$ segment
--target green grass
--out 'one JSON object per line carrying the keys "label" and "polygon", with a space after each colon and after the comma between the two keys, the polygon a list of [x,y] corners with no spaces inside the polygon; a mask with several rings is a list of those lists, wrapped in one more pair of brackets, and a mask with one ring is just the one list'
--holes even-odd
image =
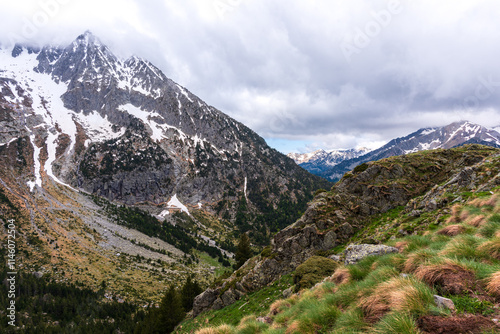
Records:
{"label": "green grass", "polygon": [[[438,308],[433,300],[440,283],[424,282],[412,274],[423,265],[437,265],[439,274],[440,265],[450,261],[473,271],[478,284],[483,283],[494,273],[500,271],[500,260],[495,258],[481,246],[490,241],[500,229],[500,214],[494,214],[499,209],[490,207],[483,210],[466,203],[452,204],[462,206],[458,212],[468,210],[468,220],[477,215],[485,215],[486,223],[479,229],[460,222],[464,228],[457,236],[440,235],[435,233],[445,227],[444,221],[450,216],[452,203],[439,209],[413,218],[408,215],[408,210],[399,207],[372,218],[369,226],[357,233],[353,240],[362,240],[370,233],[377,233],[381,239],[387,233],[401,236],[398,232],[402,227],[415,234],[397,239],[393,238],[385,244],[406,246],[400,253],[368,257],[357,263],[345,267],[351,276],[349,281],[340,285],[327,281],[314,289],[304,289],[300,293],[282,301],[277,314],[272,316],[273,326],[255,323],[255,317],[269,314],[269,304],[282,297],[280,287],[267,287],[222,310],[205,313],[198,321],[197,326],[189,327],[190,319],[183,324],[184,329],[214,326],[224,323],[235,326],[234,332],[261,333],[398,333],[419,334],[417,319],[423,315],[449,316],[451,311]],[[494,304],[478,299],[477,295],[465,291],[462,295],[444,296],[453,299],[457,314],[470,314],[490,316],[495,312]],[[462,198],[488,197],[487,193],[475,194],[471,192]],[[340,252],[346,245],[340,245],[334,249]],[[314,272],[318,265],[314,265],[312,270],[306,270],[305,273]],[[452,198],[457,198],[465,193],[459,192]],[[250,314],[255,316],[240,320]],[[288,288],[292,276],[288,276]],[[268,301],[266,293],[272,295]],[[482,291],[474,291],[480,295]]]}
{"label": "green grass", "polygon": [[[208,311],[200,315],[194,319],[187,319],[181,323],[183,329],[178,329],[175,333],[189,333],[193,330],[208,326],[215,327],[222,324],[237,325],[245,316],[252,315],[261,316],[267,314],[270,305],[276,300],[282,298],[282,292],[293,284],[291,275],[286,275],[279,280],[268,286],[256,292],[247,295],[235,303],[220,310],[214,311]],[[206,319],[209,322],[205,323]]]}
{"label": "green grass", "polygon": [[229,270],[228,268],[223,266],[218,260],[208,255],[206,252],[194,251],[193,253],[199,258],[201,262],[205,263],[210,266],[216,268],[215,271],[215,276],[217,277]]}
{"label": "green grass", "polygon": [[486,315],[493,314],[495,311],[493,307],[494,306],[491,302],[478,300],[478,299],[465,295],[450,295],[446,297],[449,298],[453,301],[457,311],[457,313],[462,314],[468,313],[469,314],[479,314]]}
{"label": "green grass", "polygon": [[395,334],[420,334],[421,332],[417,329],[417,325],[413,317],[403,312],[399,312],[395,313],[390,313],[380,320],[377,324],[374,333]]}

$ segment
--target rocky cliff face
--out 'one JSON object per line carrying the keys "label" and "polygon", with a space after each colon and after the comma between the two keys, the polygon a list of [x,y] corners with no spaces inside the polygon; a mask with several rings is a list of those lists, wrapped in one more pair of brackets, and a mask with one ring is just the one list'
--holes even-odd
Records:
{"label": "rocky cliff face", "polygon": [[[316,254],[330,254],[335,246],[346,245],[357,232],[361,231],[380,215],[399,207],[414,215],[441,207],[453,200],[449,194],[460,191],[490,190],[500,184],[498,165],[496,169],[491,169],[492,158],[498,160],[499,149],[476,145],[470,145],[460,148],[445,150],[436,150],[385,159],[361,165],[346,175],[329,191],[322,192],[315,197],[302,217],[293,224],[281,231],[273,238],[272,249],[250,260],[219,287],[207,290],[195,300],[195,315],[207,309],[227,306],[246,293],[257,290],[284,275],[291,272],[307,259]],[[368,240],[375,242],[369,235]],[[398,226],[392,226],[397,232]]]}

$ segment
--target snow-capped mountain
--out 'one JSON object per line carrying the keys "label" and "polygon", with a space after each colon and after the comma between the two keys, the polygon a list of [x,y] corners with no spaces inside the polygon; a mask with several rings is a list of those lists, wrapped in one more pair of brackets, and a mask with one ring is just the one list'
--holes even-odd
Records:
{"label": "snow-capped mountain", "polygon": [[[238,194],[248,199],[248,211],[263,212],[265,205],[275,205],[286,192],[296,191],[299,198],[309,197],[312,190],[322,185],[323,180],[304,172],[284,156],[268,146],[262,138],[245,126],[207,104],[183,87],[168,78],[156,67],[146,60],[135,57],[124,60],[118,58],[89,31],[64,48],[48,46],[37,48],[17,45],[12,49],[0,49],[0,149],[6,149],[21,137],[29,141],[31,164],[25,182],[31,192],[44,188],[53,180],[63,186],[88,192],[127,204],[147,203],[162,204],[174,199],[186,207],[203,208],[219,215],[228,210],[230,219],[234,219]],[[279,190],[269,196],[268,186]]]}
{"label": "snow-capped mountain", "polygon": [[337,165],[323,172],[317,174],[333,181],[340,179],[344,173],[349,171],[358,165],[365,162],[379,160],[388,157],[412,153],[424,150],[437,149],[445,149],[459,146],[467,144],[481,144],[496,147],[500,147],[500,133],[496,131],[468,121],[453,122],[447,126],[421,129],[405,137],[395,139],[380,148],[359,157],[343,161]]}
{"label": "snow-capped mountain", "polygon": [[367,148],[360,148],[356,149],[334,150],[325,151],[321,149],[313,152],[304,154],[292,153],[287,154],[287,156],[294,160],[299,165],[310,172],[317,175],[330,168],[340,163],[345,160],[352,159],[365,154],[371,150]]}

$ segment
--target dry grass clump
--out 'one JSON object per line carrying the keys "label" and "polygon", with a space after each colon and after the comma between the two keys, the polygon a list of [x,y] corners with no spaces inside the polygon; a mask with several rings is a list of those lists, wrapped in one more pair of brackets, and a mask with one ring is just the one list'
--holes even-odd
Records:
{"label": "dry grass clump", "polygon": [[477,198],[471,201],[470,200],[470,205],[472,205],[478,208],[481,208],[485,206],[490,206],[495,207],[497,203],[498,199],[498,197],[496,194],[488,198]]}
{"label": "dry grass clump", "polygon": [[300,321],[296,320],[289,325],[285,333],[286,334],[302,333],[300,323]]}
{"label": "dry grass clump", "polygon": [[417,268],[415,272],[415,276],[428,284],[432,286],[435,285],[439,286],[445,292],[453,294],[460,294],[464,292],[469,291],[474,287],[476,280],[474,273],[463,266],[450,260],[445,260],[445,262],[440,264],[424,265]]}
{"label": "dry grass clump", "polygon": [[280,299],[281,300],[277,300],[270,305],[270,314],[274,316],[284,311],[284,309],[288,308],[292,305],[286,300]]}
{"label": "dry grass clump", "polygon": [[408,245],[410,243],[406,241],[399,241],[397,242],[396,243],[394,247],[398,249],[400,253],[404,251]]}
{"label": "dry grass clump", "polygon": [[469,218],[470,214],[468,210],[464,210],[460,213],[460,217],[459,218],[461,222],[465,221]]}
{"label": "dry grass clump", "polygon": [[330,294],[336,291],[336,289],[333,284],[329,283],[324,283],[322,284],[321,284],[312,290],[312,292],[315,298],[320,299],[324,297],[325,295]]}
{"label": "dry grass clump", "polygon": [[422,249],[416,251],[408,256],[403,266],[403,271],[408,273],[412,273],[413,272],[421,265],[432,259],[436,256],[436,253],[430,250],[426,249]]}
{"label": "dry grass clump", "polygon": [[474,216],[474,217],[468,221],[467,220],[467,224],[474,227],[478,227],[482,226],[485,221],[485,216],[483,215]]}
{"label": "dry grass clump", "polygon": [[460,215],[462,208],[460,205],[456,204],[452,206],[451,211],[451,216],[447,219],[448,220],[444,223],[449,224],[462,222],[461,221]]}
{"label": "dry grass clump", "polygon": [[500,272],[497,272],[491,275],[491,276],[488,280],[487,286],[486,287],[488,291],[489,292],[497,296],[498,298],[500,295]]}
{"label": "dry grass clump", "polygon": [[500,260],[500,239],[499,237],[495,237],[479,246],[478,249],[479,250],[487,254],[488,254],[497,259]]}
{"label": "dry grass clump", "polygon": [[450,237],[455,236],[464,232],[465,230],[465,228],[461,225],[448,225],[436,233],[441,235],[452,236]]}
{"label": "dry grass clump", "polygon": [[219,334],[216,330],[216,329],[209,327],[205,328],[204,328],[197,331],[196,334]]}
{"label": "dry grass clump", "polygon": [[350,273],[348,268],[344,267],[339,267],[329,279],[329,281],[330,281],[338,285],[340,285],[348,283],[351,281],[352,277]]}
{"label": "dry grass clump", "polygon": [[365,297],[361,297],[358,305],[362,310],[367,321],[374,322],[382,318],[389,310],[420,313],[424,313],[429,305],[432,303],[433,298],[431,290],[422,283],[414,279],[399,277],[395,277],[388,281],[382,283],[376,286],[372,294]]}

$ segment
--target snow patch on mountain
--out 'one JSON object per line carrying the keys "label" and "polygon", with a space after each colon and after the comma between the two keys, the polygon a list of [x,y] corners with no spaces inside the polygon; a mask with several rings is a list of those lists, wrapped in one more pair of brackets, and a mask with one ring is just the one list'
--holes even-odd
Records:
{"label": "snow patch on mountain", "polygon": [[189,216],[190,214],[186,206],[179,201],[181,200],[178,199],[176,194],[175,193],[167,204],[167,207],[171,209],[179,209],[183,212],[187,213]]}
{"label": "snow patch on mountain", "polygon": [[34,171],[35,181],[28,181],[27,183],[30,188],[30,190],[32,193],[36,184],[38,187],[42,187],[42,181],[40,171],[41,166],[39,157],[41,149],[35,144],[35,135],[33,134],[29,137],[34,150],[33,156],[34,162]]}

